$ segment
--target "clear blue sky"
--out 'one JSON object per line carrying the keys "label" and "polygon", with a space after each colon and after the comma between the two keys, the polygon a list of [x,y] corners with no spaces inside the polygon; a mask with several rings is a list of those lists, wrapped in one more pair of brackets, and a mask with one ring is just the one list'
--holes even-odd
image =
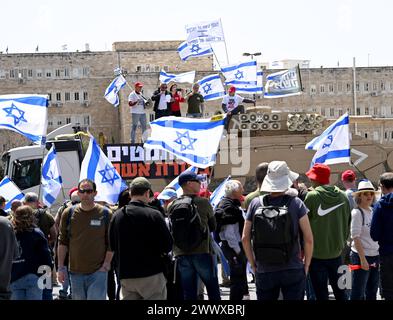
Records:
{"label": "clear blue sky", "polygon": [[[263,52],[258,62],[269,62],[282,59],[304,59],[311,60],[311,67],[328,66],[352,66],[352,58],[356,56],[357,66],[380,66],[393,65],[392,23],[393,1],[389,0],[313,0],[284,0],[278,1],[252,0],[237,0],[215,1],[211,0],[175,1],[141,0],[24,0],[14,1],[0,0],[2,13],[0,21],[0,51],[5,52],[7,45],[10,53],[23,52],[33,52],[38,44],[40,52],[49,52],[62,51],[62,45],[67,44],[68,51],[84,50],[85,43],[89,43],[91,51],[111,50],[111,44],[116,41],[181,40],[185,39],[185,25],[201,21],[222,19],[230,63],[244,61],[243,52]],[[223,65],[226,61],[223,43],[214,44],[219,59]]]}

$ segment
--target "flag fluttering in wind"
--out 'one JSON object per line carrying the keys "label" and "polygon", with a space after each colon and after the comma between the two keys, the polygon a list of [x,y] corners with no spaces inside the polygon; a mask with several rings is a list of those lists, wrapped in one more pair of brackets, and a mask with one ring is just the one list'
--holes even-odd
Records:
{"label": "flag fluttering in wind", "polygon": [[258,71],[257,74],[257,83],[255,84],[232,84],[236,89],[237,93],[259,94],[261,94],[263,93],[263,73],[262,71]]}
{"label": "flag fluttering in wind", "polygon": [[[179,197],[183,194],[183,190],[180,186],[178,182],[179,176],[178,176],[173,180],[166,186],[164,190],[169,188],[173,188],[176,192],[178,197]],[[196,175],[198,172],[198,168],[194,167],[195,166],[191,166],[184,171],[182,172],[189,171],[194,172]],[[162,191],[158,197],[159,199],[163,192],[163,191]]]}
{"label": "flag fluttering in wind", "polygon": [[235,85],[237,84],[241,85],[246,84],[257,85],[257,61],[249,61],[243,63],[227,66],[220,69],[226,79],[224,84],[231,85]]}
{"label": "flag fluttering in wind", "polygon": [[46,206],[51,207],[56,200],[59,193],[62,187],[62,179],[57,160],[56,150],[53,144],[52,146],[45,158],[44,157],[42,168],[42,173],[41,180],[43,193],[42,194],[42,198],[43,202]]}
{"label": "flag fluttering in wind", "polygon": [[119,101],[118,92],[125,86],[126,82],[125,78],[120,74],[120,75],[113,80],[107,88],[104,95],[105,99],[116,107],[119,105]]}
{"label": "flag fluttering in wind", "polygon": [[230,179],[231,181],[231,176],[228,176],[214,191],[211,195],[210,198],[210,204],[212,205],[213,209],[215,208],[224,196],[225,194],[225,185]]}
{"label": "flag fluttering in wind", "polygon": [[306,144],[305,149],[313,150],[317,151],[312,159],[311,166],[312,166],[316,163],[327,164],[325,165],[340,163],[350,163],[350,145],[349,122],[349,115],[346,113],[328,127],[322,134]]}
{"label": "flag fluttering in wind", "polygon": [[48,95],[22,94],[14,94],[12,95],[0,95],[0,129],[8,129],[19,133],[37,144],[44,144],[46,139],[47,125]]}
{"label": "flag fluttering in wind", "polygon": [[170,82],[183,83],[193,83],[195,78],[195,71],[186,72],[186,73],[177,74],[173,74],[167,73],[163,70],[161,70],[159,78],[159,81],[166,84]]}
{"label": "flag fluttering in wind", "polygon": [[149,149],[156,149],[165,150],[193,166],[200,168],[205,168],[214,165],[216,161],[216,156],[223,131],[225,118],[223,117],[218,117],[214,119],[202,119],[186,118],[170,116],[160,118],[150,123],[151,129],[151,135],[144,144],[144,148]]}
{"label": "flag fluttering in wind", "polygon": [[185,41],[179,45],[178,49],[177,50],[181,59],[185,61],[190,58],[210,55],[214,54],[210,44],[208,43],[200,43],[194,40],[190,42]]}
{"label": "flag fluttering in wind", "polygon": [[212,21],[208,21],[195,23],[186,25],[187,42],[191,42],[193,40],[197,39],[201,43],[216,42],[225,41],[221,20],[216,20]]}
{"label": "flag fluttering in wind", "polygon": [[264,98],[279,98],[292,96],[296,95],[300,95],[302,92],[302,86],[301,82],[300,71],[298,67],[296,67],[291,69],[285,70],[275,73],[273,73],[267,76],[266,81],[264,93]]}
{"label": "flag fluttering in wind", "polygon": [[97,187],[97,194],[94,201],[104,201],[110,204],[115,204],[118,200],[119,194],[128,187],[126,184],[113,166],[111,162],[100,148],[95,139],[91,136],[89,145],[81,166],[80,181],[86,178],[95,182]]}
{"label": "flag fluttering in wind", "polygon": [[222,84],[220,76],[218,74],[214,74],[205,77],[198,81],[200,88],[199,92],[201,93],[204,98],[205,101],[214,100],[219,99],[225,95],[225,90]]}
{"label": "flag fluttering in wind", "polygon": [[12,201],[17,200],[22,200],[24,197],[24,195],[18,187],[6,176],[1,180],[0,185],[0,195],[4,197],[6,200],[6,202],[4,210],[6,211],[10,210],[12,202]]}

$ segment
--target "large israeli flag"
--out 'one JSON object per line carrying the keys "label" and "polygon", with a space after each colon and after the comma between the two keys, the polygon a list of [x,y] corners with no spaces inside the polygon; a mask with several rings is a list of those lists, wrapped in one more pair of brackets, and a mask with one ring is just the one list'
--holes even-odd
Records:
{"label": "large israeli flag", "polygon": [[258,71],[257,74],[257,83],[255,84],[248,84],[250,83],[244,84],[232,84],[236,89],[237,93],[259,94],[261,94],[263,93],[263,73],[262,71]]}
{"label": "large israeli flag", "polygon": [[211,195],[210,198],[210,203],[212,206],[214,210],[218,204],[224,196],[225,194],[225,186],[228,181],[231,180],[231,176],[228,176],[214,191]]}
{"label": "large israeli flag", "polygon": [[195,71],[186,72],[186,73],[177,74],[173,74],[167,73],[163,70],[161,70],[159,78],[159,81],[162,83],[176,82],[177,83],[193,83],[195,78]]}
{"label": "large israeli flag", "polygon": [[200,168],[205,168],[214,165],[216,161],[216,156],[220,141],[223,131],[225,118],[221,116],[210,119],[202,119],[186,118],[170,116],[160,118],[150,123],[151,129],[151,135],[144,144],[144,148],[149,149],[156,149],[165,150],[193,166]]}
{"label": "large israeli flag", "polygon": [[24,197],[24,195],[18,187],[6,176],[1,180],[0,185],[0,195],[4,197],[6,200],[5,208],[4,209],[5,211],[9,211],[11,207],[12,201],[17,200],[22,200]]}
{"label": "large israeli flag", "polygon": [[305,149],[313,150],[317,150],[312,160],[311,165],[312,166],[316,163],[327,164],[325,165],[340,163],[350,163],[350,146],[349,123],[349,115],[346,113],[328,127],[322,134],[306,144]]}
{"label": "large israeli flag", "polygon": [[125,86],[126,82],[125,78],[120,74],[120,75],[113,80],[107,88],[105,92],[104,97],[108,102],[112,104],[116,107],[119,105],[119,101],[118,92]]}
{"label": "large israeli flag", "polygon": [[121,192],[127,188],[126,184],[113,166],[111,162],[100,148],[95,139],[91,136],[89,145],[81,166],[80,181],[87,178],[95,182],[97,187],[97,194],[94,201],[103,201],[113,205],[118,201],[118,197]]}
{"label": "large israeli flag", "polygon": [[14,94],[12,95],[0,95],[0,129],[8,129],[19,133],[38,144],[44,144],[46,139],[47,125],[47,119],[48,95],[22,94]]}
{"label": "large israeli flag", "polygon": [[194,40],[190,42],[185,41],[179,45],[178,49],[177,50],[181,59],[181,60],[186,61],[188,58],[205,56],[214,54],[211,45],[207,43],[199,43],[198,41]]}
{"label": "large israeli flag", "polygon": [[54,145],[52,146],[45,158],[44,157],[42,168],[41,185],[42,183],[42,198],[43,202],[46,206],[51,207],[56,200],[59,193],[62,187],[62,179],[59,167],[58,165],[56,151]]}
{"label": "large israeli flag", "polygon": [[225,90],[222,84],[220,76],[218,74],[214,74],[206,77],[198,81],[200,88],[199,92],[201,93],[204,98],[205,101],[214,100],[218,99],[224,96],[225,94]]}
{"label": "large israeli flag", "polygon": [[224,84],[231,85],[235,85],[252,84],[257,85],[257,63],[254,59],[254,61],[250,61],[221,68],[221,71],[226,79]]}
{"label": "large israeli flag", "polygon": [[296,95],[300,95],[302,92],[302,86],[301,82],[300,71],[298,67],[290,69],[271,74],[266,77],[266,81],[264,93],[264,98],[279,98],[292,96]]}
{"label": "large israeli flag", "polygon": [[[179,197],[183,194],[183,190],[180,186],[178,182],[179,177],[177,176],[174,180],[166,186],[164,190],[170,188],[174,189],[176,192],[178,197]],[[188,171],[193,172],[196,174],[198,174],[198,168],[194,167],[195,166],[191,166],[186,169],[186,170],[182,171],[184,172]],[[162,191],[158,197],[159,199],[163,192],[163,191]]]}

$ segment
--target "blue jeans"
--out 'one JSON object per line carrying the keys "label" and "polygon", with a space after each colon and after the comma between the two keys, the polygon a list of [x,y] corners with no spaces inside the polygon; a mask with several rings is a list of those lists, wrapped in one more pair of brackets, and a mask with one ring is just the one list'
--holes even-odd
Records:
{"label": "blue jeans", "polygon": [[339,257],[331,259],[320,259],[312,258],[309,270],[312,286],[314,290],[315,294],[317,300],[329,300],[328,280],[333,290],[336,301],[337,300],[343,301],[348,300],[347,291],[338,287],[338,282],[339,278],[338,269],[342,264],[342,260],[340,255]]}
{"label": "blue jeans", "polygon": [[145,113],[141,114],[132,113],[132,119],[131,138],[131,143],[135,143],[136,130],[138,126],[138,123],[140,123],[142,131],[142,137],[146,130],[146,115]]}
{"label": "blue jeans", "polygon": [[38,281],[39,277],[34,274],[28,274],[11,283],[10,287],[12,292],[11,300],[42,300],[42,290],[38,286]]}
{"label": "blue jeans", "polygon": [[72,300],[106,300],[107,288],[107,272],[97,271],[91,274],[86,274],[70,273],[70,276],[72,288]]}
{"label": "blue jeans", "polygon": [[256,274],[256,286],[257,300],[263,300],[268,301],[277,300],[279,296],[280,290],[281,290],[284,300],[304,300],[305,285],[305,281],[306,277],[303,267],[302,269],[296,269],[279,271],[275,272],[259,273]]}
{"label": "blue jeans", "polygon": [[209,299],[210,300],[221,300],[217,274],[217,270],[214,264],[214,259],[212,255],[207,253],[205,254],[199,254],[183,255],[178,257],[177,265],[180,274],[184,297],[185,300],[197,300],[198,292],[198,275],[206,287]]}
{"label": "blue jeans", "polygon": [[[350,299],[353,300],[376,300],[376,298],[379,282],[379,256],[366,256],[366,259],[369,265],[375,263],[377,267],[370,267],[368,271],[361,269],[356,270],[352,271],[352,287]],[[360,265],[360,258],[358,254],[352,251],[351,250],[350,257],[351,264],[356,265]]]}
{"label": "blue jeans", "polygon": [[70,282],[68,269],[66,266],[65,278],[64,283],[61,284],[62,288],[59,291],[59,296],[63,298],[67,298],[68,296],[68,290],[70,287],[70,294],[71,292]]}

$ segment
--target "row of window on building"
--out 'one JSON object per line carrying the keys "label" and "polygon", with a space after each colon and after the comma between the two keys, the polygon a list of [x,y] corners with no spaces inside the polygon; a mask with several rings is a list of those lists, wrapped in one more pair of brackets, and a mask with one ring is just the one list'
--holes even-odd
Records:
{"label": "row of window on building", "polygon": [[[353,83],[335,82],[337,83],[331,83],[315,85],[315,84],[310,85],[310,94],[312,95],[316,94],[337,93],[345,93],[352,94],[353,90]],[[379,95],[382,92],[393,91],[393,82],[389,82],[381,80],[380,81],[366,82],[362,82],[356,81],[356,92],[370,93],[375,96]]]}
{"label": "row of window on building", "polygon": [[62,106],[62,102],[74,102],[87,103],[89,100],[89,95],[87,91],[80,92],[76,91],[78,92],[62,92],[48,93],[50,104],[49,102],[49,106],[54,106],[59,105],[57,106]]}
{"label": "row of window on building", "polygon": [[88,114],[81,114],[77,115],[62,115],[48,116],[48,125],[51,129],[59,127],[68,124],[72,123],[76,125],[80,125],[82,129],[83,128],[86,128],[91,125],[91,116]]}
{"label": "row of window on building", "polygon": [[380,131],[377,131],[375,130],[371,132],[367,130],[360,130],[358,133],[363,137],[367,139],[372,140],[376,142],[389,141],[393,141],[393,131],[387,131],[383,132],[383,137],[380,136]]}
{"label": "row of window on building", "polygon": [[[353,115],[353,107],[319,107],[317,106],[306,110],[301,107],[293,107],[292,109],[288,109],[282,110],[288,112],[308,112],[319,113],[329,119],[339,117],[343,115],[344,113],[348,112],[349,115]],[[362,116],[366,115],[378,117],[393,117],[393,106],[381,106],[383,107],[375,106],[357,106],[357,114]]]}
{"label": "row of window on building", "polygon": [[83,78],[88,77],[90,72],[89,67],[81,67],[79,68],[54,68],[56,69],[48,68],[38,69],[24,68],[12,69],[8,70],[0,69],[0,79],[30,79],[35,78],[39,79],[52,78],[65,78],[69,79],[74,78]]}

